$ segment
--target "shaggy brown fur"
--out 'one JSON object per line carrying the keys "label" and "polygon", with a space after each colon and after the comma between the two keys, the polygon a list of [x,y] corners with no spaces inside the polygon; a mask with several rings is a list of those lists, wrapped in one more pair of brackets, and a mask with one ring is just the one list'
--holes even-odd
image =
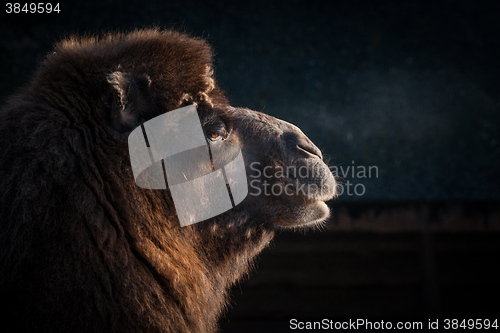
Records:
{"label": "shaggy brown fur", "polygon": [[[318,161],[320,153],[300,134],[262,150],[262,143],[279,138],[264,128],[264,123],[283,133],[285,127],[296,134],[298,130],[262,114],[231,108],[213,79],[211,50],[204,41],[170,31],[145,30],[123,35],[111,34],[102,37],[64,40],[47,57],[29,85],[10,99],[0,112],[0,295],[2,331],[41,332],[210,332],[216,330],[216,321],[225,306],[227,290],[248,268],[256,254],[266,246],[281,221],[284,226],[290,221],[286,198],[250,198],[234,209],[210,220],[180,228],[169,191],[143,190],[135,185],[128,156],[127,134],[141,123],[167,111],[192,103],[196,104],[205,130],[218,121],[227,125],[232,140],[240,144],[248,159],[253,150],[248,142],[258,143],[269,165],[280,156],[276,151],[301,148]],[[303,222],[317,221],[325,216],[315,211],[296,201],[293,206]],[[260,202],[271,202],[269,208]]]}

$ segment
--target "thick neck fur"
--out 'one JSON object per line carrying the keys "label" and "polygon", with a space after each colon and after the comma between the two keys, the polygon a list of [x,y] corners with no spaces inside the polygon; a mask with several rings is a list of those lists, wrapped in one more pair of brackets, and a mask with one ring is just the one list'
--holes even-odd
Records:
{"label": "thick neck fur", "polygon": [[[106,78],[109,73],[120,70],[118,62],[134,73],[147,74],[151,79],[151,95],[155,98],[152,110],[160,113],[177,108],[183,103],[192,102],[208,108],[213,104],[228,104],[211,77],[211,51],[205,42],[175,33],[150,30],[125,35],[110,35],[97,39],[69,40],[62,43],[47,58],[28,87],[12,99],[0,110],[0,192],[0,276],[1,322],[15,332],[211,332],[216,330],[216,321],[225,306],[228,288],[250,268],[254,258],[271,240],[273,232],[265,218],[252,219],[242,210],[234,209],[208,221],[181,228],[175,215],[175,210],[168,191],[143,190],[135,186],[128,159],[127,136],[108,128],[106,114],[112,106],[112,91]],[[158,54],[161,59],[148,57],[152,53]]]}

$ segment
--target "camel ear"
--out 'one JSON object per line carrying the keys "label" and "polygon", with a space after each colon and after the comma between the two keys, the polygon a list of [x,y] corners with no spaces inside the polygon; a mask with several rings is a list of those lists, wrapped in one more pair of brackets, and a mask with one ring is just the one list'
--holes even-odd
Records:
{"label": "camel ear", "polygon": [[110,116],[111,126],[121,133],[132,130],[137,124],[146,107],[148,91],[151,85],[151,81],[149,76],[144,74],[138,75],[134,77],[130,74],[119,71],[115,71],[107,76],[107,81],[111,86],[114,97],[114,107]]}

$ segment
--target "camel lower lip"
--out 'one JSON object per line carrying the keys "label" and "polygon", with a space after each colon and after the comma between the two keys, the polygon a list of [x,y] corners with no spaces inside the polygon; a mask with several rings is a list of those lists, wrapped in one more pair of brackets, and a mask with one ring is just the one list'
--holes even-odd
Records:
{"label": "camel lower lip", "polygon": [[305,196],[301,196],[299,195],[296,197],[303,201],[313,203],[319,201],[324,201],[316,198],[313,198]]}
{"label": "camel lower lip", "polygon": [[330,210],[324,201],[320,200],[309,199],[302,197],[300,199],[301,203],[296,206],[296,210],[292,209],[291,214],[286,218],[282,220],[278,223],[279,226],[285,228],[292,228],[312,226],[316,225],[323,222],[328,218],[330,214]]}

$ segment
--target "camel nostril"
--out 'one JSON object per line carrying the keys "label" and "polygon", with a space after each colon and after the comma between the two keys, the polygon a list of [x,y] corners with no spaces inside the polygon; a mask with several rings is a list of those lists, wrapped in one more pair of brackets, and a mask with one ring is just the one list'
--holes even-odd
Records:
{"label": "camel nostril", "polygon": [[309,154],[317,156],[322,160],[323,158],[322,154],[319,148],[317,147],[313,144],[308,142],[305,142],[302,140],[301,139],[297,145],[297,147],[298,149],[304,151]]}
{"label": "camel nostril", "polygon": [[282,133],[281,137],[284,142],[286,147],[290,150],[303,156],[303,157],[310,158],[313,156],[316,156],[323,160],[322,154],[319,148],[314,145],[298,128],[297,130],[289,131]]}

